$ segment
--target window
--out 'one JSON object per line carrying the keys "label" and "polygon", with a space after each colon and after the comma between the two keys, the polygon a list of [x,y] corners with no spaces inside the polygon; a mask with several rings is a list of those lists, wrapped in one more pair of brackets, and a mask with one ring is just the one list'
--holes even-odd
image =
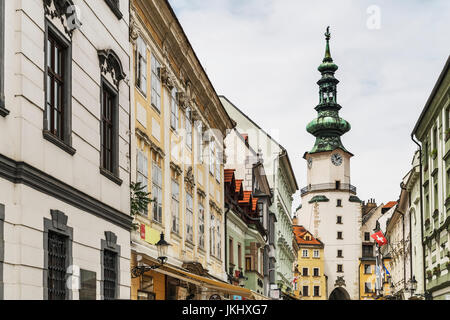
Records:
{"label": "window", "polygon": [[49,231],[48,234],[48,300],[65,300],[67,296],[66,281],[67,273],[66,275],[67,255],[67,237],[66,237],[55,232]]}
{"label": "window", "polygon": [[104,254],[103,258],[104,258],[103,264],[104,270],[104,281],[103,294],[105,300],[111,300],[116,298],[117,274],[117,253],[109,250],[104,250]]}
{"label": "window", "polygon": [[145,96],[147,92],[147,45],[141,37],[138,37],[137,41],[136,60],[136,85],[141,91]]}
{"label": "window", "polygon": [[342,273],[343,271],[343,265],[342,264],[338,264],[337,267],[337,272]]}
{"label": "window", "polygon": [[154,286],[154,282],[153,277],[145,275],[142,275],[141,278],[140,289],[138,292],[138,300],[155,300]]}
{"label": "window", "polygon": [[342,207],[342,201],[343,200],[339,199],[337,201],[337,207]]}
{"label": "window", "polygon": [[320,286],[314,286],[314,295],[315,297],[319,297],[320,295]]}
{"label": "window", "polygon": [[433,130],[433,139],[432,143],[433,147],[433,150],[437,150],[437,128],[436,126]]}
{"label": "window", "polygon": [[199,163],[203,163],[203,126],[201,122],[199,120],[197,127],[197,149],[198,161]]}
{"label": "window", "polygon": [[245,260],[246,271],[250,271],[252,270],[251,261],[251,257],[246,257]]}
{"label": "window", "polygon": [[364,235],[364,240],[366,241],[370,241],[370,232],[365,232]]}
{"label": "window", "polygon": [[337,224],[342,224],[342,216],[337,216]]}
{"label": "window", "polygon": [[363,245],[362,248],[363,257],[373,257],[373,246],[371,245]]}
{"label": "window", "polygon": [[216,246],[215,239],[215,220],[214,215],[211,215],[210,219],[211,221],[210,230],[211,228],[210,237],[210,254],[213,256],[215,256],[215,244]]}
{"label": "window", "polygon": [[371,265],[365,264],[364,267],[364,274],[372,274],[371,269]]}
{"label": "window", "polygon": [[162,173],[161,169],[157,163],[153,161],[152,168],[152,196],[154,200],[153,205],[153,220],[157,222],[162,223]]}
{"label": "window", "polygon": [[302,275],[304,276],[308,276],[308,268],[303,268]]}
{"label": "window", "polygon": [[343,258],[343,250],[337,250],[337,257],[339,258]]}
{"label": "window", "polygon": [[192,150],[192,113],[190,108],[188,107],[186,110],[185,120],[186,138],[186,144],[190,150],[191,148]]}
{"label": "window", "polygon": [[179,234],[179,185],[177,181],[173,180],[172,181],[172,199],[171,203],[172,215],[172,231],[177,234]]}
{"label": "window", "polygon": [[186,240],[192,243],[193,243],[193,197],[188,192],[186,195]]}
{"label": "window", "polygon": [[372,283],[368,282],[366,282],[365,285],[365,293],[372,293]]}
{"label": "window", "polygon": [[320,256],[320,251],[318,250],[314,250],[313,253],[313,257],[315,258],[319,258]]}
{"label": "window", "polygon": [[229,258],[230,264],[234,264],[234,256],[233,243],[233,239],[231,238],[229,238]]}
{"label": "window", "polygon": [[343,232],[339,232],[341,231],[337,232],[337,239],[342,240],[343,238]]}
{"label": "window", "polygon": [[177,100],[177,89],[174,87],[171,92],[171,128],[175,130],[179,129],[178,128],[179,114],[179,110]]}
{"label": "window", "polygon": [[5,13],[4,15],[5,7],[5,1],[1,1],[0,4],[0,115],[2,116],[6,116],[9,112],[7,111],[5,107],[4,90],[4,81],[5,73],[4,66],[5,68],[4,57],[4,49],[5,37],[4,33],[5,27]]}
{"label": "window", "polygon": [[242,250],[241,245],[242,244],[238,243],[238,268],[241,269],[242,267]]}
{"label": "window", "polygon": [[445,126],[446,132],[447,134],[447,130],[450,129],[450,107],[447,107],[445,110]]}
{"label": "window", "polygon": [[118,160],[117,162],[118,154],[118,118],[117,120],[118,112],[118,99],[117,92],[106,81],[102,81],[102,94],[101,139],[101,158],[102,168],[113,175],[118,175]]}
{"label": "window", "polygon": [[71,53],[71,43],[50,23],[46,21],[45,70],[45,98],[46,102],[44,116],[44,137],[62,148],[72,154],[75,152],[68,147],[71,143],[71,62],[72,58]]}
{"label": "window", "polygon": [[313,273],[314,277],[319,277],[320,276],[319,269],[320,268],[314,268]]}
{"label": "window", "polygon": [[209,165],[210,169],[209,169],[211,174],[214,175],[215,171],[215,145],[213,140],[211,140],[209,144],[209,149],[210,153],[209,158]]}
{"label": "window", "polygon": [[119,0],[105,0],[105,1],[108,6],[112,11],[116,17],[120,20],[122,17],[123,16],[120,10]]}
{"label": "window", "polygon": [[216,239],[217,245],[217,256],[220,260],[221,258],[221,232],[220,223],[218,220],[216,224],[217,232],[217,241]]}
{"label": "window", "polygon": [[302,257],[308,257],[308,250],[302,250]]}
{"label": "window", "polygon": [[221,160],[219,156],[219,148],[216,148],[216,170],[215,174],[217,182],[221,183],[221,172],[222,174],[221,167]]}
{"label": "window", "polygon": [[[139,150],[137,152],[137,183],[139,183],[144,187],[143,191],[147,192],[148,188],[148,159],[143,151]],[[146,209],[141,213],[147,215],[148,211],[148,209]]]}
{"label": "window", "polygon": [[336,187],[336,190],[340,190],[341,189],[341,185],[340,181],[336,181],[335,183]]}
{"label": "window", "polygon": [[151,77],[152,75],[151,84],[151,102],[154,107],[160,112],[161,110],[161,83],[160,79],[159,72],[161,65],[152,53],[151,60]]}
{"label": "window", "polygon": [[205,233],[204,208],[202,204],[203,203],[199,203],[199,235],[198,246],[202,249],[204,249]]}
{"label": "window", "polygon": [[307,286],[303,286],[303,291],[302,295],[306,297],[309,296],[309,292],[308,291],[309,287]]}

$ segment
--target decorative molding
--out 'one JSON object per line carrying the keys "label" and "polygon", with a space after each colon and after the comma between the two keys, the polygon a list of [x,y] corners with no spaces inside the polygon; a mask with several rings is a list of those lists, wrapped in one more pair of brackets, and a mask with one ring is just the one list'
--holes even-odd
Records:
{"label": "decorative molding", "polygon": [[163,66],[159,68],[159,73],[162,83],[170,90],[172,90],[175,86],[175,80],[173,76],[172,76],[168,67],[167,66]]}
{"label": "decorative molding", "polygon": [[98,50],[99,63],[100,62],[101,73],[105,75],[110,74],[115,85],[118,89],[120,81],[125,79],[126,75],[122,66],[120,59],[116,53],[111,49],[104,50]]}
{"label": "decorative molding", "polygon": [[222,214],[222,210],[221,209],[216,203],[214,200],[210,199],[209,203],[212,208],[219,213]]}
{"label": "decorative molding", "polygon": [[206,197],[206,192],[199,186],[197,186],[197,193],[200,197],[205,199]]}
{"label": "decorative molding", "polygon": [[166,157],[165,156],[165,154],[163,150],[158,146],[149,138],[147,134],[138,128],[136,128],[136,135],[143,140],[143,142],[149,146],[152,151],[162,158]]}
{"label": "decorative molding", "polygon": [[177,92],[177,98],[179,107],[184,111],[188,106],[188,98],[185,92]]}
{"label": "decorative molding", "polygon": [[126,230],[131,230],[132,226],[132,218],[128,215],[112,207],[47,174],[23,162],[17,162],[0,154],[0,177],[5,179],[15,184],[22,184],[48,195],[86,212],[88,212],[98,217],[114,224]]}
{"label": "decorative molding", "polygon": [[170,167],[176,174],[178,178],[183,172],[183,171],[180,166],[175,163],[176,162],[171,161],[170,163]]}
{"label": "decorative molding", "polygon": [[196,184],[195,183],[195,178],[193,173],[193,169],[192,166],[189,166],[185,174],[185,176],[184,180],[189,186],[193,188]]}
{"label": "decorative molding", "polygon": [[338,276],[335,282],[335,286],[338,287],[346,286],[345,279],[344,281],[344,276]]}
{"label": "decorative molding", "polygon": [[[64,30],[69,37],[72,38],[74,30],[81,27],[82,24],[77,15],[74,4],[72,0],[43,0],[44,5],[44,9],[45,15],[52,19],[56,18],[60,20],[62,25],[64,26]],[[73,26],[69,26],[69,24],[73,24]],[[68,22],[70,18],[70,23]]]}

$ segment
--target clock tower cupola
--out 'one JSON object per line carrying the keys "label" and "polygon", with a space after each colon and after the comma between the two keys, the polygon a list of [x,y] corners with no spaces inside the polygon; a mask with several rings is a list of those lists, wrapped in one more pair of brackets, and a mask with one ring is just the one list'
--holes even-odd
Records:
{"label": "clock tower cupola", "polygon": [[318,81],[319,89],[319,103],[315,109],[318,113],[318,117],[307,125],[307,131],[316,137],[316,141],[314,147],[308,154],[312,154],[322,152],[333,151],[339,148],[348,153],[341,141],[341,136],[352,129],[350,124],[339,116],[339,111],[341,107],[337,102],[337,86],[339,82],[334,76],[335,72],[338,70],[338,66],[333,62],[330,51],[330,46],[329,42],[331,37],[328,26],[326,34],[326,47],[325,56],[322,63],[318,69],[321,73],[323,77]]}

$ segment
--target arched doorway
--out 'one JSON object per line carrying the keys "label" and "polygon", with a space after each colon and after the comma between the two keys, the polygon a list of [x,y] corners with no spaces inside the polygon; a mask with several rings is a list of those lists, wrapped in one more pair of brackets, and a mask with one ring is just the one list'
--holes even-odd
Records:
{"label": "arched doorway", "polygon": [[329,300],[351,300],[349,295],[347,291],[344,288],[340,287],[335,289],[334,289],[330,295]]}

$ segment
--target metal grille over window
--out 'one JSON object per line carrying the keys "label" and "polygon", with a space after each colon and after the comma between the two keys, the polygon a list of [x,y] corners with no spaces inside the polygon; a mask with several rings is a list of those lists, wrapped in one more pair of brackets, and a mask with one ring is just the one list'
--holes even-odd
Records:
{"label": "metal grille over window", "polygon": [[48,300],[66,300],[66,245],[67,238],[59,234],[53,232],[49,232],[48,237]]}
{"label": "metal grille over window", "polygon": [[117,277],[116,272],[116,262],[117,254],[109,250],[105,250],[104,253],[104,300],[110,300],[115,299],[116,295],[116,281]]}

